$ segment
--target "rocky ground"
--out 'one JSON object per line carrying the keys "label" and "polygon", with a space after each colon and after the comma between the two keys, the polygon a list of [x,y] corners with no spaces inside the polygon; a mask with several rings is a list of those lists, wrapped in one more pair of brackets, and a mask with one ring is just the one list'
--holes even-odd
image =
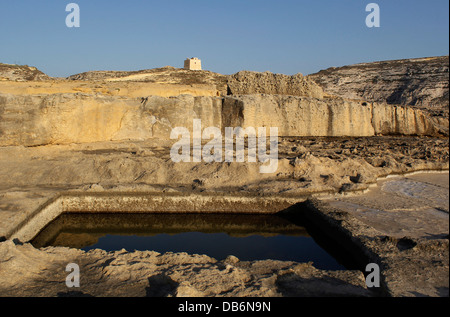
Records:
{"label": "rocky ground", "polygon": [[[90,192],[131,192],[135,191],[178,192],[215,192],[234,193],[235,197],[246,194],[306,197],[314,193],[326,193],[331,207],[319,207],[320,215],[328,215],[327,208],[339,208],[333,217],[342,217],[343,212],[354,226],[348,233],[376,255],[371,260],[385,266],[385,289],[377,292],[366,288],[362,271],[325,271],[316,269],[313,264],[302,264],[274,261],[242,262],[232,257],[223,262],[206,256],[182,254],[158,254],[154,252],[106,252],[97,250],[86,253],[75,249],[49,247],[40,251],[29,245],[7,241],[0,244],[0,295],[5,296],[266,296],[441,296],[449,293],[444,272],[448,265],[448,204],[426,204],[406,198],[400,201],[395,195],[396,191],[373,195],[373,190],[362,196],[344,196],[336,200],[336,194],[350,194],[355,190],[367,190],[380,177],[395,173],[403,173],[417,170],[448,169],[448,139],[390,137],[370,138],[288,138],[280,140],[280,162],[277,177],[263,178],[258,170],[238,163],[192,163],[187,166],[174,164],[169,160],[169,146],[146,143],[108,143],[27,148],[9,147],[1,149],[1,177],[3,181],[0,198],[2,231],[13,228],[39,205],[43,204],[56,194],[70,190]],[[73,262],[79,264],[83,273],[83,287],[75,293],[65,287],[65,265]],[[419,247],[404,252],[391,249],[405,236],[412,237]],[[411,280],[407,273],[413,269],[421,279],[420,285]],[[396,218],[385,204],[398,204],[392,210],[397,210],[399,201],[404,213],[396,211]],[[399,264],[408,261],[407,272]],[[381,201],[385,202],[381,207],[374,204]],[[326,220],[327,226],[335,222]]]}
{"label": "rocky ground", "polygon": [[[301,264],[277,261],[241,262],[236,258],[231,256],[224,261],[217,261],[209,256],[181,254],[161,254],[154,252],[131,252],[121,251],[109,253],[99,250],[91,251],[87,253],[75,249],[59,248],[49,248],[38,250],[29,245],[15,245],[12,241],[0,243],[1,275],[0,296],[121,296],[132,297],[137,296],[164,297],[168,296],[185,297],[268,297],[293,296],[371,296],[372,292],[366,289],[363,273],[356,271],[323,271],[315,269],[311,264]],[[66,277],[65,266],[70,263],[79,263],[81,273],[80,288],[74,291],[67,288],[64,281]]]}
{"label": "rocky ground", "polygon": [[[422,236],[417,235],[417,230],[406,223],[389,226],[393,221],[409,219],[404,215],[400,217],[390,215],[394,209],[405,208],[405,201],[398,201],[398,194],[385,190],[381,202],[377,190],[384,190],[381,186],[368,195],[336,198],[321,202],[316,200],[307,201],[308,213],[301,215],[310,222],[308,230],[322,230],[321,239],[332,239],[336,253],[344,251],[362,263],[362,270],[328,271],[316,269],[313,263],[299,263],[268,260],[247,262],[231,256],[222,261],[203,255],[191,255],[184,253],[171,253],[161,254],[151,251],[139,251],[131,252],[124,250],[109,253],[101,250],[82,251],[63,247],[46,247],[38,250],[31,245],[9,240],[0,244],[0,296],[84,296],[217,297],[303,297],[312,296],[319,297],[342,296],[347,297],[402,296],[448,296],[449,265],[448,222],[448,204],[446,210],[434,210],[434,214],[429,212],[420,221],[428,225],[428,233]],[[360,199],[366,202],[360,205],[363,209],[368,203],[394,206],[393,210],[378,210],[378,214],[370,219],[358,210],[336,207],[336,203],[346,203]],[[446,199],[448,203],[448,174],[420,174],[408,177],[406,183],[413,179],[417,183],[446,187]],[[368,263],[377,263],[381,270],[381,288],[370,288],[366,286],[363,266]],[[67,274],[65,268],[70,263],[79,264],[81,274],[80,288],[69,289],[65,284]],[[423,195],[418,199],[417,190],[414,199],[415,209],[427,206],[423,199],[431,196]],[[405,182],[405,178],[396,178],[383,184],[394,186],[396,182]],[[285,211],[284,217],[298,217],[296,211]],[[440,219],[437,227],[426,218]],[[406,231],[399,235],[395,230],[401,225]],[[417,221],[413,213],[408,221]],[[414,237],[401,235],[413,233]],[[434,204],[428,201],[428,208]],[[433,232],[442,234],[429,235]]]}

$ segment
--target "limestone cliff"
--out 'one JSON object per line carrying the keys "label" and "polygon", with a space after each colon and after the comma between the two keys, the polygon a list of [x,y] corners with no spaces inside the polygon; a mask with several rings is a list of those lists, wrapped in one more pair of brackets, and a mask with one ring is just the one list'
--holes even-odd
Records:
{"label": "limestone cliff", "polygon": [[151,96],[145,99],[82,94],[64,94],[20,96],[5,94],[0,94],[0,146],[20,145],[31,146],[54,144],[62,144],[125,140],[144,140],[152,138],[169,139],[172,128],[177,127],[184,127],[192,129],[193,119],[198,117],[207,126],[214,126],[221,127],[221,99],[216,97],[197,97],[186,95],[169,98]]}
{"label": "limestone cliff", "polygon": [[435,120],[419,110],[406,107],[383,104],[359,102],[337,98],[320,99],[308,97],[273,95],[251,95],[216,97],[182,95],[168,98],[153,96],[146,98],[134,98],[113,96],[65,93],[48,95],[22,95],[0,94],[0,146],[22,145],[27,146],[130,140],[145,140],[153,138],[169,140],[172,129],[176,127],[185,127],[192,131],[193,119],[201,119],[203,127],[278,127],[280,136],[371,136],[380,134],[427,135],[446,134]]}
{"label": "limestone cliff", "polygon": [[279,136],[356,136],[393,135],[435,135],[448,133],[448,126],[442,127],[439,122],[420,110],[402,106],[396,106],[378,103],[359,102],[340,98],[332,98],[318,99],[314,98],[276,95],[244,95],[236,97],[226,97],[224,101],[222,122],[224,126],[259,127],[279,127]]}
{"label": "limestone cliff", "polygon": [[[45,79],[45,75],[35,69],[13,66],[14,74],[24,80],[28,78],[33,81],[23,83],[7,80],[0,82],[0,146],[22,145],[27,146],[95,142],[157,139],[168,140],[172,129],[176,127],[185,127],[191,130],[194,119],[201,119],[203,127],[279,127],[279,136],[347,136],[352,137],[382,135],[418,135],[425,136],[448,135],[449,121],[445,116],[430,116],[428,112],[408,106],[389,105],[385,103],[359,100],[349,92],[348,98],[325,96],[323,90],[310,79],[299,74],[292,76],[271,73],[241,72],[229,77],[205,71],[189,71],[167,67],[160,69],[135,72],[89,72],[64,80],[51,79],[38,82],[38,78]],[[437,76],[442,89],[436,88],[433,96],[448,94],[448,81],[446,91],[441,77]],[[423,87],[431,87],[431,79],[423,80]],[[378,65],[380,76],[386,76],[382,66]],[[219,97],[219,87],[223,95],[224,90],[231,95]],[[432,75],[435,68],[421,70]],[[371,64],[360,66],[369,69],[376,66]],[[349,65],[350,74],[356,70]],[[371,75],[360,71],[362,77]],[[396,71],[392,71],[393,77],[398,78]],[[413,61],[420,64],[425,61]],[[422,93],[418,87],[417,94]],[[349,83],[353,77],[349,75]]]}
{"label": "limestone cliff", "polygon": [[398,104],[416,106],[429,112],[436,116],[442,116],[448,119],[449,99],[449,56],[427,58],[398,60],[351,65],[337,68],[333,67],[308,76],[322,87],[326,93],[352,99],[362,99],[374,102],[384,102],[390,104]]}

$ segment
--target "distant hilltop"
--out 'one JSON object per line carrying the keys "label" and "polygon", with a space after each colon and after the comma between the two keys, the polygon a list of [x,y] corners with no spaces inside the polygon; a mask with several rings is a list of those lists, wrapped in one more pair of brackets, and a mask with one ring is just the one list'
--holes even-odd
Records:
{"label": "distant hilltop", "polygon": [[203,70],[194,71],[181,68],[177,68],[170,66],[164,66],[166,67],[135,71],[91,71],[77,74],[67,77],[68,80],[77,81],[98,81],[121,82],[143,82],[159,84],[201,85],[215,85],[221,93],[226,93],[227,81],[227,76],[221,74]]}
{"label": "distant hilltop", "polygon": [[37,81],[48,80],[52,78],[48,76],[34,67],[31,67],[27,65],[22,65],[4,64],[0,63],[0,81]]}
{"label": "distant hilltop", "polygon": [[358,64],[341,67],[333,67],[308,76],[322,87],[326,93],[352,99],[362,99],[374,102],[385,102],[389,104],[397,104],[415,106],[432,111],[434,115],[448,116],[449,102],[449,56],[397,60]]}

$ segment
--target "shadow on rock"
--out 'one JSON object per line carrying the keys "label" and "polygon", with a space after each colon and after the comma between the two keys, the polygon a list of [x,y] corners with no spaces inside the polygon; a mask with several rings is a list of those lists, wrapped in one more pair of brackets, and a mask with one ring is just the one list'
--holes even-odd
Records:
{"label": "shadow on rock", "polygon": [[159,274],[148,278],[149,285],[146,289],[146,297],[169,297],[173,296],[179,284],[171,279],[171,278],[163,274]]}
{"label": "shadow on rock", "polygon": [[278,277],[276,283],[278,290],[282,295],[284,297],[371,297],[375,295],[372,292],[363,286],[352,284],[340,279],[331,277],[311,278],[304,278],[294,274],[285,274]]}
{"label": "shadow on rock", "polygon": [[68,292],[59,292],[57,295],[57,297],[93,297],[95,296],[78,291],[70,291]]}

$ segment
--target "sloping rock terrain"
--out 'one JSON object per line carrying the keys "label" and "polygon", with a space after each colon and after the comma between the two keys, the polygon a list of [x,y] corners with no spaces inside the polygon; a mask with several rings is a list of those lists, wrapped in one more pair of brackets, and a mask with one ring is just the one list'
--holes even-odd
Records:
{"label": "sloping rock terrain", "polygon": [[134,82],[143,82],[161,84],[201,85],[215,85],[222,95],[227,93],[227,76],[220,74],[204,70],[198,71],[192,71],[168,66],[160,68],[136,71],[91,71],[66,77],[68,80],[75,81],[101,81]]}
{"label": "sloping rock terrain", "polygon": [[41,81],[48,80],[51,78],[36,68],[25,65],[21,66],[22,65],[16,65],[6,64],[0,63],[0,81]]}
{"label": "sloping rock terrain", "polygon": [[373,102],[382,102],[390,104],[398,104],[414,106],[425,109],[436,116],[442,116],[448,119],[449,107],[449,56],[438,57],[398,60],[358,64],[341,67],[333,67],[308,76],[323,88],[326,93],[352,99],[362,99]]}

